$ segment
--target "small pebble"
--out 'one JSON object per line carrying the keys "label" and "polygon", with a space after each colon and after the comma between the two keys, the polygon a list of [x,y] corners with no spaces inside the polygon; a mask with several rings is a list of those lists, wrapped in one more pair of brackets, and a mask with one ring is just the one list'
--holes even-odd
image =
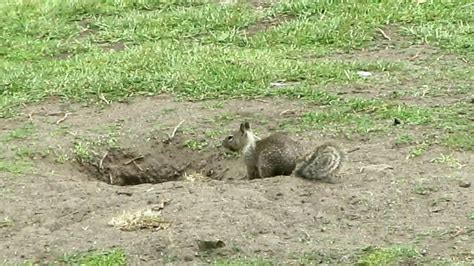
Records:
{"label": "small pebble", "polygon": [[459,187],[465,188],[469,188],[471,186],[471,182],[463,180],[461,182],[460,180]]}
{"label": "small pebble", "polygon": [[360,77],[365,78],[372,76],[372,73],[371,72],[363,71],[357,71],[357,73]]}

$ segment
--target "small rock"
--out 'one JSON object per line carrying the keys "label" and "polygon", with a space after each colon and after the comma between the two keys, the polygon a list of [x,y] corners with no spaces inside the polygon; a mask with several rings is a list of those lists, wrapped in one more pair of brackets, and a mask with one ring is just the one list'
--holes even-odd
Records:
{"label": "small rock", "polygon": [[349,203],[349,204],[354,205],[358,204],[362,201],[360,199],[354,198],[350,200]]}
{"label": "small rock", "polygon": [[216,249],[221,248],[225,246],[225,244],[223,241],[219,240],[215,241],[203,240],[198,240],[198,247],[200,252]]}
{"label": "small rock", "polygon": [[464,180],[462,180],[461,182],[460,180],[459,187],[464,188],[469,188],[471,186],[471,182]]}
{"label": "small rock", "polygon": [[118,191],[116,191],[117,196],[118,195],[122,195],[131,196],[134,194],[132,192]]}
{"label": "small rock", "polygon": [[443,207],[438,207],[430,209],[431,212],[436,213],[440,212],[446,209]]}
{"label": "small rock", "polygon": [[372,76],[372,73],[371,72],[363,71],[357,71],[357,75],[358,73],[359,77],[366,78]]}
{"label": "small rock", "polygon": [[296,86],[300,84],[299,82],[271,82],[270,85],[273,88],[279,88],[291,86]]}
{"label": "small rock", "polygon": [[352,213],[349,214],[345,216],[350,220],[358,220],[362,217],[360,215]]}

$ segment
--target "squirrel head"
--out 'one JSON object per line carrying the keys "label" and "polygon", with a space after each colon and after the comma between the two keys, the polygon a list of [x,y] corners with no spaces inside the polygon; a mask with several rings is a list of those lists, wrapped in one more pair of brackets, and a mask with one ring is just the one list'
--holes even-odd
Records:
{"label": "squirrel head", "polygon": [[245,122],[240,124],[240,128],[239,129],[234,131],[229,135],[222,141],[222,145],[226,148],[232,151],[236,152],[242,150],[246,145],[249,139],[249,135],[253,134],[252,133],[250,128],[250,124],[247,122]]}

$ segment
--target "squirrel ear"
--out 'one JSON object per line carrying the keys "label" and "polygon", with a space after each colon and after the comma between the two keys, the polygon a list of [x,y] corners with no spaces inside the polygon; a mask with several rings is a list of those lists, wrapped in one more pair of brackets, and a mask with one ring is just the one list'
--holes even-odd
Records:
{"label": "squirrel ear", "polygon": [[244,125],[244,126],[246,130],[250,130],[250,126],[249,122],[245,122]]}
{"label": "squirrel ear", "polygon": [[242,123],[240,125],[240,131],[242,134],[245,133],[246,129],[245,130],[245,125],[246,124]]}
{"label": "squirrel ear", "polygon": [[240,130],[242,134],[245,133],[245,132],[250,130],[250,124],[247,122],[243,122],[245,123],[241,123],[240,126]]}

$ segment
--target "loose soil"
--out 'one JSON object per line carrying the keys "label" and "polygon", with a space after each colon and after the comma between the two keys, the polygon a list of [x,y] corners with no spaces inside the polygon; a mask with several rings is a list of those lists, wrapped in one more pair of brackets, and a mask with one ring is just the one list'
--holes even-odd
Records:
{"label": "loose soil", "polygon": [[[100,139],[114,124],[116,132],[105,137],[119,139],[114,148],[95,146],[91,162],[81,164],[71,159],[62,164],[55,162],[53,155],[35,156],[33,174],[14,176],[1,172],[1,219],[8,218],[12,222],[0,229],[0,255],[3,262],[18,262],[24,260],[49,261],[65,253],[117,247],[124,248],[131,263],[153,264],[173,261],[178,264],[204,262],[220,256],[270,257],[291,263],[294,254],[323,254],[334,259],[335,263],[347,263],[356,252],[368,246],[414,245],[432,258],[440,257],[466,260],[472,257],[473,223],[466,217],[474,208],[472,188],[459,187],[460,180],[472,181],[474,155],[468,152],[456,152],[452,154],[464,167],[460,169],[430,162],[435,156],[447,152],[445,148],[433,146],[421,157],[406,159],[412,146],[395,145],[393,136],[367,138],[337,139],[349,154],[336,184],[316,183],[293,177],[278,177],[246,181],[240,159],[226,153],[220,145],[221,138],[243,119],[253,121],[259,135],[265,135],[278,129],[278,124],[291,116],[292,112],[281,113],[281,109],[298,110],[315,107],[297,101],[277,100],[190,102],[177,102],[165,95],[126,103],[115,103],[102,109],[53,101],[25,108],[23,117],[3,121],[2,133],[21,127],[31,118],[35,130],[31,140],[18,140],[14,145],[31,144],[37,149],[60,148],[73,157],[70,151],[77,139]],[[162,217],[170,222],[170,226],[160,230],[121,231],[109,225],[110,220],[125,211],[133,212],[158,205],[167,202],[162,211]],[[307,146],[314,145],[331,138],[320,136],[317,132],[306,132],[296,137]],[[219,241],[225,243],[211,254],[199,250],[199,241]],[[62,123],[55,124],[63,115],[53,115],[66,110],[72,113]],[[191,139],[205,144],[194,150],[186,141]],[[182,119],[182,123],[171,142],[169,136]],[[110,175],[117,182],[110,182]]]}
{"label": "loose soil", "polygon": [[[123,248],[131,265],[143,264],[156,265],[171,261],[178,265],[204,263],[221,256],[265,257],[292,263],[306,254],[331,260],[337,264],[350,263],[360,251],[370,246],[410,245],[421,251],[428,260],[442,258],[456,260],[472,261],[474,229],[472,218],[474,207],[473,187],[464,184],[474,182],[474,156],[472,152],[452,151],[437,145],[430,146],[420,157],[407,158],[416,143],[396,144],[397,135],[426,136],[423,128],[401,127],[388,134],[342,137],[323,135],[316,131],[295,133],[295,137],[308,148],[328,140],[338,142],[348,154],[336,184],[312,182],[294,177],[283,176],[247,181],[241,159],[221,148],[221,140],[243,120],[250,121],[259,135],[264,136],[278,130],[282,124],[305,111],[322,109],[314,104],[275,98],[267,99],[190,102],[179,102],[165,94],[101,107],[60,102],[56,99],[24,107],[20,116],[1,120],[0,133],[4,150],[2,160],[28,160],[33,165],[22,174],[0,173],[0,262],[16,263],[24,260],[46,262],[70,253],[117,247]],[[132,212],[161,205],[161,217],[171,224],[158,230],[121,231],[109,225],[110,220],[125,211]],[[387,61],[396,58],[406,61],[418,53],[420,61],[437,56],[432,50],[418,47],[400,49],[396,52],[375,51],[343,56],[343,60],[363,57],[386,56]],[[409,98],[424,104],[450,104],[458,100],[457,96],[440,98]],[[6,141],[4,137],[27,124],[33,129],[31,135]],[[447,153],[457,160],[458,164],[436,163],[433,159]],[[28,158],[14,157],[19,148],[29,149]],[[377,88],[368,88],[366,97],[379,98]],[[209,250],[203,250],[203,243],[218,243]],[[385,29],[386,34],[395,35]]]}

